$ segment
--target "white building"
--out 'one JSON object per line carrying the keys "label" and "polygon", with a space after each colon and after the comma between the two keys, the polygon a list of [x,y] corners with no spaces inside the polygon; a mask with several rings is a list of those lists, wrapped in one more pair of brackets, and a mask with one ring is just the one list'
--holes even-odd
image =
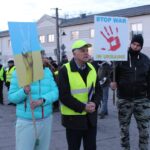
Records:
{"label": "white building", "polygon": [[[96,15],[106,16],[110,16],[127,17],[129,20],[129,33],[126,33],[130,35],[130,40],[134,33],[135,34],[142,34],[144,38],[144,46],[142,51],[148,55],[150,56],[150,32],[149,28],[150,24],[150,5],[144,5],[146,6],[142,6],[124,9],[112,11],[107,12],[98,14]],[[93,43],[94,33],[94,15],[87,16],[83,14],[81,17],[69,19],[61,23],[61,28],[66,34],[66,36],[61,37],[62,39],[62,43],[65,43],[67,52],[68,52],[68,55],[71,55],[71,46],[73,42],[77,39],[83,39],[87,41],[88,42]],[[92,54],[92,49],[91,52]]]}
{"label": "white building", "polygon": [[[78,39],[82,39],[90,43],[93,43],[94,33],[94,15],[85,16],[87,15],[83,13],[80,17],[68,19],[61,19],[59,20],[60,28],[60,48],[63,43],[66,47],[65,51],[66,51],[69,58],[71,58],[72,57],[71,46],[74,41]],[[129,30],[130,38],[131,38],[133,34],[141,33],[143,35],[144,39],[144,43],[143,52],[150,56],[150,32],[149,28],[150,24],[150,5],[147,5],[143,6],[135,7],[131,8],[123,9],[97,14],[98,15],[106,16],[110,16],[127,17],[129,20]],[[43,15],[37,22],[38,33],[39,35],[39,39],[48,56],[52,56],[56,60],[56,56],[54,50],[57,46],[56,39],[56,21],[55,17],[51,17],[47,15]],[[4,63],[6,63],[8,58],[13,56],[12,55],[11,44],[9,35],[9,31],[2,31],[4,32],[0,32],[0,50],[2,59]],[[92,54],[92,49],[91,47],[90,53]]]}

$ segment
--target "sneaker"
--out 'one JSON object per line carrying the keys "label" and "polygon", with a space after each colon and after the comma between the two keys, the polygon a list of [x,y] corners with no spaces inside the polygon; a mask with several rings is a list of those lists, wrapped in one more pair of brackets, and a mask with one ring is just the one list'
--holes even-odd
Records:
{"label": "sneaker", "polygon": [[108,115],[108,112],[103,113],[106,115]]}
{"label": "sneaker", "polygon": [[104,119],[105,117],[105,113],[102,112],[99,114],[100,118],[100,119]]}
{"label": "sneaker", "polygon": [[104,119],[105,117],[105,115],[101,115],[100,118],[100,119]]}
{"label": "sneaker", "polygon": [[8,105],[16,106],[16,104],[12,103],[8,103]]}

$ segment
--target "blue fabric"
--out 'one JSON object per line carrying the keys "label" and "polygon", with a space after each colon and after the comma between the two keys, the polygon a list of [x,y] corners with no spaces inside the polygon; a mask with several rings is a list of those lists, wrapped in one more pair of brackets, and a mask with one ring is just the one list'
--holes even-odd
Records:
{"label": "blue fabric", "polygon": [[109,86],[104,86],[103,88],[102,86],[103,95],[102,100],[102,104],[101,113],[108,113],[108,102],[109,90]]}
{"label": "blue fabric", "polygon": [[[32,100],[36,100],[35,101],[41,98],[45,99],[44,108],[44,117],[45,117],[49,116],[52,112],[52,103],[58,100],[58,88],[54,80],[52,73],[49,69],[50,68],[45,68],[44,70],[44,74],[43,79],[37,81],[32,83],[30,86],[31,88],[31,94]],[[16,71],[14,71],[12,76],[11,83],[8,95],[8,100],[12,103],[13,103],[17,104],[16,109],[16,113],[17,117],[29,119],[32,119],[32,115],[31,113],[29,96],[25,94],[23,88],[19,87]],[[34,112],[35,118],[38,119],[42,118],[42,107],[40,106],[36,108],[35,107]],[[27,106],[25,111],[25,109],[25,100]]]}
{"label": "blue fabric", "polygon": [[35,145],[36,138],[35,137],[35,130],[32,121],[20,119],[18,117],[16,124],[16,150],[49,150],[50,143],[51,139],[52,123],[52,114],[51,116],[45,119],[39,120],[41,121],[36,121],[37,135],[38,140],[39,138],[39,145]]}
{"label": "blue fabric", "polygon": [[9,29],[11,40],[13,52],[15,55],[18,54],[26,53],[29,52],[34,51],[38,51],[42,50],[42,48],[39,41],[37,31],[36,23],[32,22],[10,22],[8,23]]}

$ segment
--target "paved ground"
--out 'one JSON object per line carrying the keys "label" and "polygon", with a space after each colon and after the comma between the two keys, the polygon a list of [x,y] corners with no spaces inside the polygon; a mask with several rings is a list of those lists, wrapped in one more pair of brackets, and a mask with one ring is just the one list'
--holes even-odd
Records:
{"label": "paved ground", "polygon": [[[111,96],[110,95],[109,102],[109,115],[104,119],[98,119],[98,123],[97,140],[97,150],[121,150],[120,146],[119,137],[119,128],[117,119],[117,115],[116,106],[113,105]],[[15,107],[13,106],[3,105],[5,106],[0,105],[0,150],[15,150],[15,119],[16,121],[15,114]],[[65,137],[65,129],[61,126],[60,113],[56,112],[53,117],[54,120],[53,125],[52,139],[51,146],[50,150],[67,150],[67,145]],[[131,133],[130,137],[131,145],[131,150],[138,150],[138,133],[136,128],[136,124],[133,118],[132,123],[130,129]],[[5,97],[5,103],[7,103],[7,99]],[[6,93],[5,89],[3,93]]]}

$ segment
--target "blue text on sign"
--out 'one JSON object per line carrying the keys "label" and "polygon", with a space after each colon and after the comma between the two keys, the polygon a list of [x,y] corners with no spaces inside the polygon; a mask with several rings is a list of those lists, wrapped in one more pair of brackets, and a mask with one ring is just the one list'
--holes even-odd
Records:
{"label": "blue text on sign", "polygon": [[124,18],[120,18],[114,17],[116,18],[106,17],[97,17],[96,20],[97,22],[101,22],[110,23],[111,21],[115,23],[126,23],[126,19]]}
{"label": "blue text on sign", "polygon": [[97,22],[108,22],[108,24],[111,20],[111,18],[109,17],[97,17],[96,20],[97,18]]}

